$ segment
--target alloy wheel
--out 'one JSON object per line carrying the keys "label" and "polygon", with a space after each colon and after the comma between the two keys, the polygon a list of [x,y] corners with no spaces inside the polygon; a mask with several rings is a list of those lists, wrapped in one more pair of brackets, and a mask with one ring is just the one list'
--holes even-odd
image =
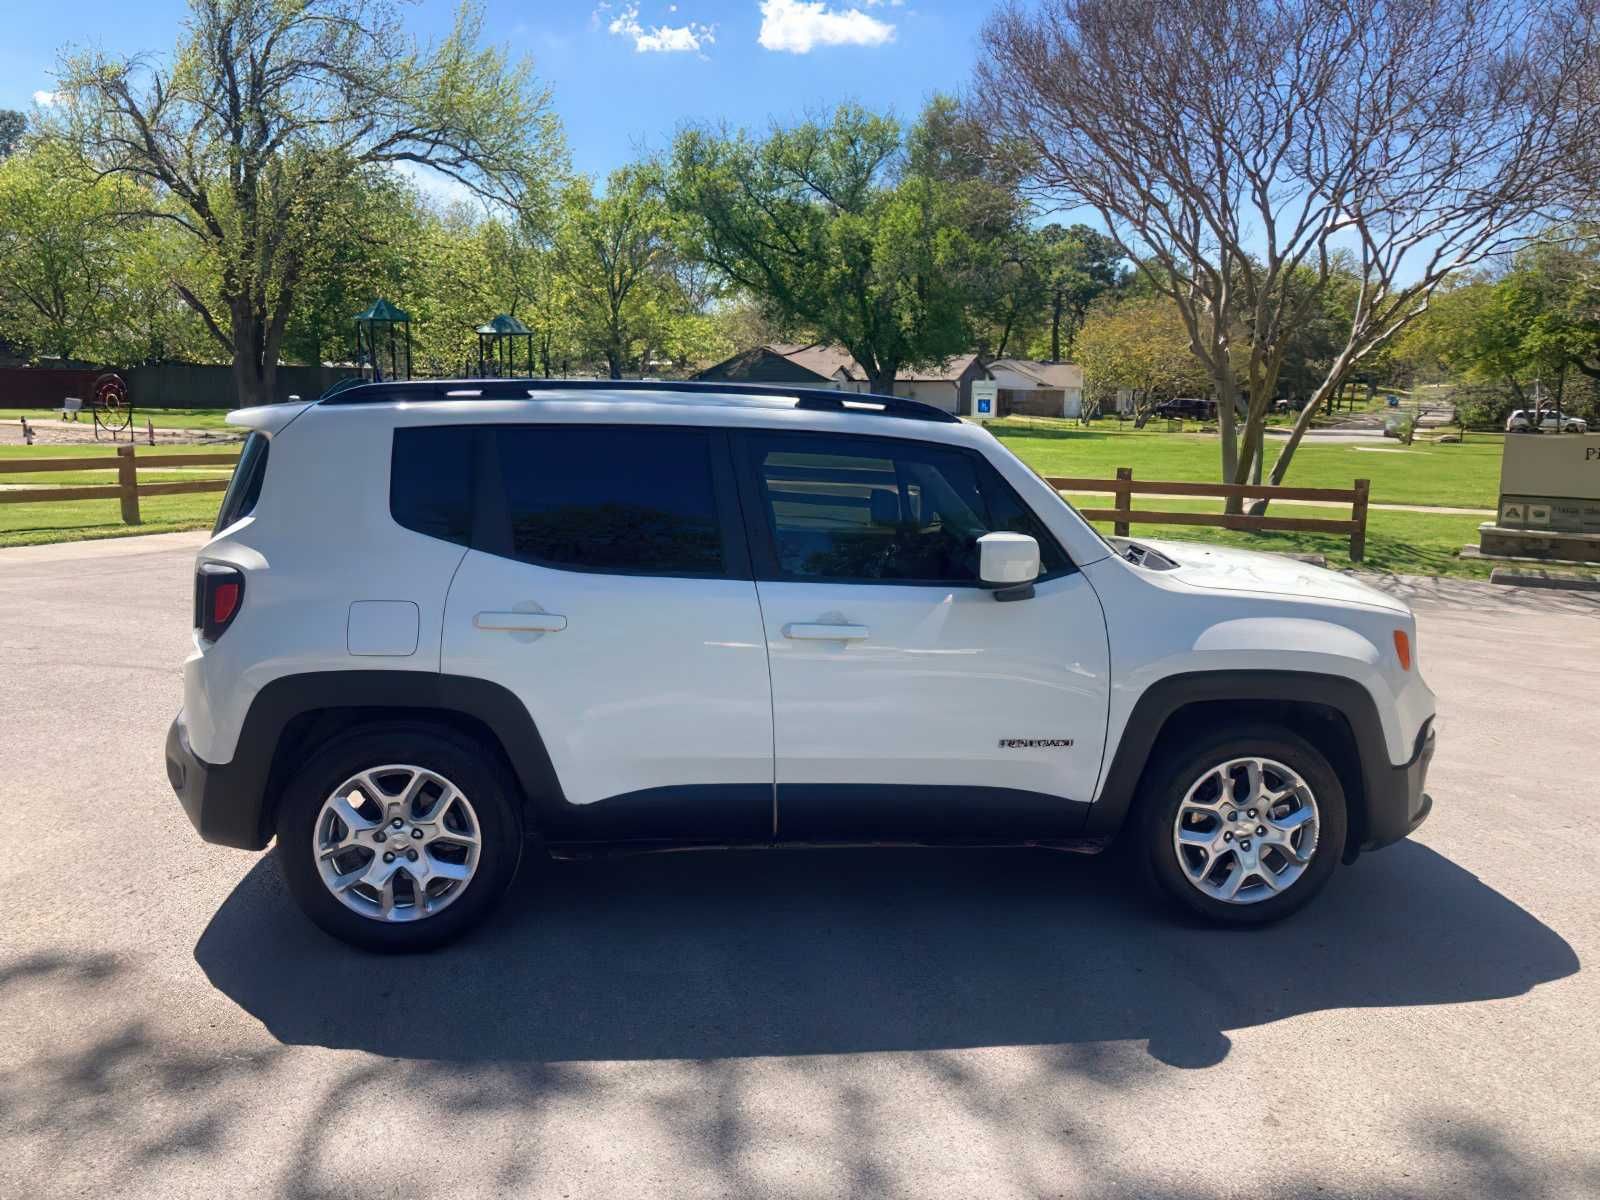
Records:
{"label": "alloy wheel", "polygon": [[393,764],[370,768],[346,780],[324,801],[314,826],[312,849],[323,884],[347,909],[380,922],[411,922],[438,914],[462,895],[475,874],[480,859],[482,835],[478,817],[467,797],[446,777],[417,765]]}
{"label": "alloy wheel", "polygon": [[1174,848],[1185,879],[1202,894],[1229,904],[1253,904],[1284,892],[1303,876],[1315,853],[1320,825],[1316,798],[1302,776],[1280,762],[1258,757],[1230,759],[1207,769],[1193,782],[1178,805],[1173,832]]}

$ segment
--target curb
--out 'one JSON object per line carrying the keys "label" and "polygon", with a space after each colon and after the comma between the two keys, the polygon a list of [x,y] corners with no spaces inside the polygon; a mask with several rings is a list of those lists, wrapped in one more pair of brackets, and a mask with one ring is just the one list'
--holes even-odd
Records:
{"label": "curb", "polygon": [[1490,580],[1493,584],[1572,591],[1600,592],[1600,576],[1588,576],[1523,568],[1496,567],[1491,571]]}

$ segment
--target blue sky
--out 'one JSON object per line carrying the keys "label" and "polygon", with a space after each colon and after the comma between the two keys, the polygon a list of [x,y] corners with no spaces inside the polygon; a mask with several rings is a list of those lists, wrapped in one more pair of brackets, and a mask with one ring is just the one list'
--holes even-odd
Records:
{"label": "blue sky", "polygon": [[[983,0],[488,0],[486,36],[534,59],[537,72],[552,88],[578,170],[600,176],[643,151],[663,148],[677,125],[709,120],[758,127],[851,99],[912,118],[931,93],[962,88],[977,57],[977,32],[990,5]],[[7,20],[7,36],[0,44],[0,107],[29,108],[36,93],[48,93],[58,49],[67,44],[98,45],[111,52],[169,51],[187,7],[183,0],[77,0],[72,4],[19,3]],[[407,25],[422,40],[447,31],[454,7],[450,0],[423,0],[405,10]]]}

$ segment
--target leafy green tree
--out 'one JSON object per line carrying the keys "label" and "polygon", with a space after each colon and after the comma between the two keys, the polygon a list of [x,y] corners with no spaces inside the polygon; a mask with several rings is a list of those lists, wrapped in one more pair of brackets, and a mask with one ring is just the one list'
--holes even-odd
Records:
{"label": "leafy green tree", "polygon": [[1187,328],[1178,309],[1164,296],[1148,295],[1114,300],[1107,298],[1090,310],[1077,332],[1073,356],[1084,370],[1085,398],[1105,408],[1124,389],[1131,391],[1136,412],[1143,416],[1157,401],[1179,395],[1202,393],[1210,384],[1204,365],[1191,353]]}
{"label": "leafy green tree", "polygon": [[[1552,230],[1547,238],[1521,251],[1503,273],[1482,272],[1436,296],[1425,318],[1407,335],[1403,352],[1433,360],[1466,380],[1499,386],[1508,398],[1501,408],[1550,406],[1572,410],[1587,409],[1593,380],[1600,380],[1600,240],[1593,231]],[[1579,379],[1584,402],[1572,403],[1568,396]]]}
{"label": "leafy green tree", "polygon": [[678,135],[664,184],[670,203],[689,225],[696,254],[761,303],[779,324],[804,326],[846,349],[866,369],[873,389],[887,392],[902,367],[936,363],[970,347],[969,311],[975,273],[988,263],[993,233],[1014,223],[1010,211],[1001,212],[979,155],[966,154],[946,111],[936,106],[904,142],[896,121],[844,104],[827,119],[772,130],[763,138],[693,128]]}
{"label": "leafy green tree", "polygon": [[612,173],[603,197],[597,198],[587,180],[575,180],[563,194],[554,240],[554,257],[567,294],[564,298],[573,319],[577,339],[587,357],[600,361],[611,379],[621,379],[624,371],[648,372],[653,356],[667,352],[674,320],[692,309],[673,270],[672,222],[667,206],[647,171],[632,169]]}
{"label": "leafy green tree", "polygon": [[413,306],[420,232],[427,216],[414,187],[390,170],[369,166],[349,176],[339,194],[328,198],[330,217],[322,233],[299,265],[300,283],[294,296],[279,354],[284,360],[309,363],[349,361],[354,349],[354,316],[379,296],[392,299],[408,310]]}
{"label": "leafy green tree", "polygon": [[1091,307],[1104,296],[1125,289],[1130,275],[1124,251],[1114,240],[1080,223],[1069,227],[1051,223],[1038,232],[1038,243],[1042,252],[1041,274],[1047,303],[1048,359],[1056,362],[1074,354],[1074,339]]}
{"label": "leafy green tree", "polygon": [[108,179],[87,185],[71,174],[62,149],[46,144],[13,155],[0,164],[0,336],[40,354],[69,357],[101,349],[103,330],[120,318],[119,289],[131,240],[129,229],[115,214],[141,202],[142,190],[126,180]]}
{"label": "leafy green tree", "polygon": [[140,181],[154,191],[150,202],[129,211],[146,222],[168,222],[192,238],[208,262],[213,294],[180,280],[177,290],[232,360],[240,403],[270,401],[288,327],[308,278],[349,209],[352,178],[369,168],[415,163],[441,172],[486,198],[537,209],[540,192],[565,163],[560,133],[548,92],[535,82],[528,63],[511,64],[502,50],[480,47],[481,13],[463,6],[448,38],[420,50],[402,33],[396,0],[190,0],[190,15],[170,65],[91,52],[64,58],[52,131],[76,148],[88,173]]}

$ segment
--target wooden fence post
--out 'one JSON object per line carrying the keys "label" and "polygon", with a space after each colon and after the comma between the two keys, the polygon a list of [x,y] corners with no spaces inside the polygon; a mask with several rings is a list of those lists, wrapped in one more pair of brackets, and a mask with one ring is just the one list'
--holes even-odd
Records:
{"label": "wooden fence post", "polygon": [[131,441],[129,445],[117,447],[116,452],[118,456],[118,485],[121,490],[120,498],[122,519],[126,525],[137,525],[141,523],[138,496],[137,471],[135,460],[135,448]]}
{"label": "wooden fence post", "polygon": [[[1119,486],[1115,493],[1115,507],[1121,514],[1131,514],[1131,489]],[[1114,535],[1120,537],[1129,537],[1129,523],[1125,515],[1114,522]],[[1133,477],[1132,468],[1119,466],[1116,473],[1117,481],[1122,482],[1131,482]]]}
{"label": "wooden fence post", "polygon": [[1352,507],[1352,517],[1355,527],[1350,537],[1350,558],[1352,562],[1361,563],[1364,558],[1366,531],[1370,488],[1370,481],[1366,479],[1357,479],[1354,485],[1355,497]]}

